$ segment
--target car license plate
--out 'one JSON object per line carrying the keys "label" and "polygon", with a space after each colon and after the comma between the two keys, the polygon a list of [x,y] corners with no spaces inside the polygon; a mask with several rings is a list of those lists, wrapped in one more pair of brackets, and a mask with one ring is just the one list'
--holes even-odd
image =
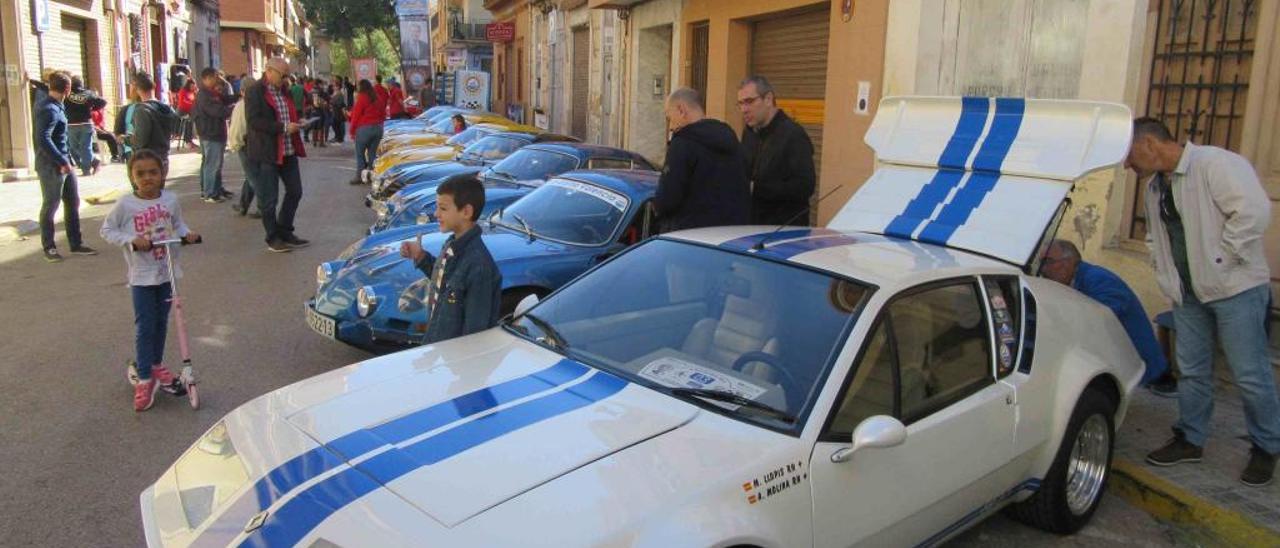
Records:
{"label": "car license plate", "polygon": [[316,332],[328,338],[332,339],[336,339],[336,320],[330,318],[318,313],[313,309],[307,306],[306,311],[306,320],[308,325]]}

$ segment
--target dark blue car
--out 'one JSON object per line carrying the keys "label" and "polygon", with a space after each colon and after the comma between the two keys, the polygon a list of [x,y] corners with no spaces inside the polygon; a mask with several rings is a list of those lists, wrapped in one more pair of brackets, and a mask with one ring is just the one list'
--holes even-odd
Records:
{"label": "dark blue car", "polygon": [[[513,203],[492,212],[480,222],[482,238],[502,273],[502,314],[510,313],[521,299],[532,294],[544,296],[620,250],[649,236],[656,227],[651,202],[656,191],[658,174],[652,171],[624,170],[573,171],[555,177]],[[438,225],[428,224],[394,229],[371,235],[347,248],[337,260],[324,263],[317,268],[317,293],[306,305],[306,321],[319,334],[370,350],[418,343],[429,315],[425,303],[427,278],[399,253],[400,243],[422,237],[423,248],[438,256],[449,234],[438,232]]]}
{"label": "dark blue car", "polygon": [[424,160],[398,164],[389,168],[384,174],[375,175],[371,185],[371,191],[366,198],[366,206],[372,207],[375,202],[383,202],[407,185],[426,180],[441,179],[453,174],[468,171],[474,172],[497,163],[518,149],[531,144],[546,142],[573,142],[576,138],[555,134],[533,134],[521,132],[497,132],[478,139],[466,146],[452,161]]}
{"label": "dark blue car", "polygon": [[[630,169],[653,170],[653,166],[639,154],[618,148],[572,142],[550,142],[530,145],[520,149],[496,164],[480,172],[481,181],[488,187],[501,187],[531,191],[547,179],[558,174],[577,169]],[[385,202],[373,206],[378,216],[368,232],[372,234],[383,230],[433,221],[435,212],[435,189],[447,177],[467,170],[441,167],[441,173],[431,172],[435,177],[430,179],[422,175],[418,176],[419,182],[406,186]]]}

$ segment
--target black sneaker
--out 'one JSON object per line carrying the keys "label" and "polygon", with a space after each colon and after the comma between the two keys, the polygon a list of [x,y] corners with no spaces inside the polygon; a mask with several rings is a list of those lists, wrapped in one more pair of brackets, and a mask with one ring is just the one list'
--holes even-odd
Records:
{"label": "black sneaker", "polygon": [[223,191],[222,189],[220,196],[223,198],[232,198],[236,195],[232,192],[224,189]]}
{"label": "black sneaker", "polygon": [[206,203],[212,204],[216,204],[224,202],[224,198],[220,197],[202,197],[201,200]]}
{"label": "black sneaker", "polygon": [[292,247],[283,241],[278,239],[274,239],[267,242],[267,249],[272,252],[279,253],[283,253],[292,251],[293,247]]}
{"label": "black sneaker", "polygon": [[59,253],[56,248],[48,248],[43,251],[44,258],[47,262],[54,263],[62,262],[63,258]]}
{"label": "black sneaker", "polygon": [[1148,388],[1154,395],[1167,398],[1174,398],[1178,397],[1178,390],[1176,377],[1168,376],[1164,376],[1151,383]]}
{"label": "black sneaker", "polygon": [[97,255],[97,251],[87,246],[83,245],[73,246],[70,251],[72,255],[87,255],[85,256]]}
{"label": "black sneaker", "polygon": [[1250,459],[1239,480],[1247,486],[1260,487],[1270,484],[1273,478],[1277,460],[1277,455],[1268,453],[1255,446],[1250,449],[1251,455]]}
{"label": "black sneaker", "polygon": [[1203,454],[1203,448],[1186,441],[1185,436],[1182,432],[1175,431],[1175,436],[1164,446],[1148,454],[1145,460],[1150,464],[1165,467],[1183,463],[1191,463],[1200,462]]}
{"label": "black sneaker", "polygon": [[299,248],[308,246],[311,242],[308,240],[302,239],[293,234],[290,234],[282,238],[284,242],[292,247]]}
{"label": "black sneaker", "polygon": [[255,209],[251,209],[248,214],[248,217],[255,219],[260,219],[262,218],[262,214],[258,211]]}
{"label": "black sneaker", "polygon": [[364,181],[358,176],[349,181],[350,186],[351,185],[363,185]]}
{"label": "black sneaker", "polygon": [[232,209],[241,216],[245,216],[247,214],[247,210],[238,203],[232,205]]}

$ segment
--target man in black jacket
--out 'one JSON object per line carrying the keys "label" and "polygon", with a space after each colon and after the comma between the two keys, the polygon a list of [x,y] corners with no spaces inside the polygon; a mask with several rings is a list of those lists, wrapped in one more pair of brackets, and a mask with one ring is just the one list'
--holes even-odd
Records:
{"label": "man in black jacket", "polygon": [[99,165],[95,158],[93,145],[95,134],[92,122],[91,111],[106,107],[107,102],[92,91],[85,88],[82,80],[78,75],[71,78],[71,92],[64,101],[68,126],[67,135],[69,149],[83,176],[88,176],[97,172]]}
{"label": "man in black jacket", "polygon": [[[263,78],[246,88],[244,94],[246,121],[248,126],[245,149],[250,161],[255,163],[253,176],[250,181],[258,201],[266,236],[268,250],[274,252],[288,252],[294,248],[308,245],[309,241],[295,236],[293,223],[302,195],[299,160],[306,155],[300,132],[299,116],[284,81],[290,70],[288,62],[281,58],[272,58],[266,62]],[[278,189],[283,183],[285,194],[277,213]]]}
{"label": "man in black jacket", "polygon": [[667,147],[666,158],[655,199],[655,205],[663,232],[701,227],[745,224],[749,222],[750,204],[750,191],[740,147],[731,127],[718,120],[706,118],[698,92],[689,88],[681,88],[672,93],[666,103],[666,117],[673,133]]}
{"label": "man in black jacket", "polygon": [[200,139],[201,157],[201,187],[203,200],[208,203],[217,203],[232,195],[222,185],[221,169],[227,142],[227,122],[230,117],[236,97],[232,95],[231,88],[216,68],[208,67],[201,72],[201,87],[196,97],[193,116],[196,132]]}
{"label": "man in black jacket", "polygon": [[752,223],[778,226],[786,223],[807,225],[810,199],[815,190],[816,178],[813,160],[813,146],[805,130],[777,107],[775,93],[768,81],[762,76],[750,76],[740,84],[737,94],[737,102],[746,126],[742,134],[742,143],[752,186]]}

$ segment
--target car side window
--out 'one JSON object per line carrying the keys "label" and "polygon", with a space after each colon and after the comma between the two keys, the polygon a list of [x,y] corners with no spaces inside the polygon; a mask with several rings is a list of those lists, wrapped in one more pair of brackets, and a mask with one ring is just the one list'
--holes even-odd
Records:
{"label": "car side window", "polygon": [[892,302],[888,308],[888,315],[892,323],[899,366],[899,388],[901,419],[905,424],[909,424],[968,396],[994,382],[991,372],[990,334],[976,284],[970,280],[910,292]]}
{"label": "car side window", "polygon": [[626,245],[632,245],[650,236],[657,224],[653,222],[653,204],[651,199],[642,204],[638,209],[632,221],[623,232],[619,239],[619,243]]}
{"label": "car side window", "polygon": [[896,407],[896,376],[897,362],[888,320],[881,319],[874,328],[856,366],[852,371],[852,377],[841,400],[840,405],[828,428],[828,433],[844,441],[848,439],[857,425],[869,417],[878,415],[899,416]]}
{"label": "car side window", "polygon": [[982,276],[983,284],[986,291],[987,303],[995,331],[994,335],[996,352],[996,376],[1002,378],[1015,370],[1022,330],[1021,313],[1021,296],[1018,278],[1014,276]]}
{"label": "car side window", "polygon": [[631,162],[629,159],[609,158],[591,158],[588,164],[588,169],[631,169]]}

